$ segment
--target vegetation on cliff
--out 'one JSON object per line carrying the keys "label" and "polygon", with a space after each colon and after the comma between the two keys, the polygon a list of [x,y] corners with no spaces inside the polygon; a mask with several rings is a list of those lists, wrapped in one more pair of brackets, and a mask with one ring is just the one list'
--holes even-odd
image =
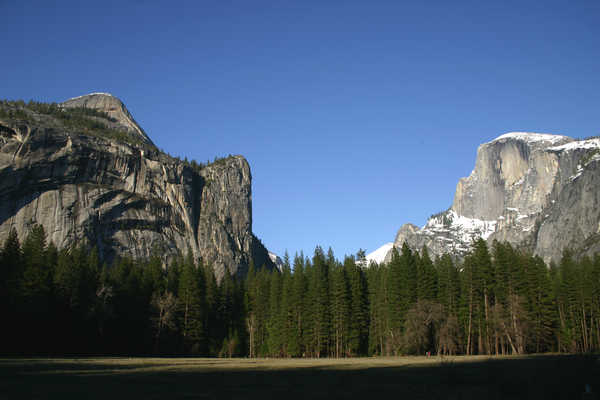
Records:
{"label": "vegetation on cliff", "polygon": [[116,120],[105,113],[94,109],[81,107],[73,108],[66,108],[54,103],[46,103],[31,101],[26,103],[22,100],[12,101],[2,100],[0,103],[0,118],[6,118],[23,121],[35,124],[37,122],[36,116],[41,114],[53,118],[56,123],[63,126],[67,130],[82,134],[109,139],[133,145],[141,145],[142,141],[137,137],[128,133],[127,131],[110,127],[108,122],[116,123]]}

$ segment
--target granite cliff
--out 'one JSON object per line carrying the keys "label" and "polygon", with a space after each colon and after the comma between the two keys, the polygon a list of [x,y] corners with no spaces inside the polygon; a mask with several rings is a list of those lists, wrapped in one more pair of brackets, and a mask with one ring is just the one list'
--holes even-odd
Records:
{"label": "granite cliff", "polygon": [[490,243],[495,239],[508,242],[517,247],[541,256],[547,261],[558,261],[564,248],[570,248],[581,254],[592,254],[600,251],[600,138],[577,140],[565,136],[533,133],[513,132],[501,136],[478,147],[475,167],[470,176],[459,180],[451,207],[447,210],[432,216],[422,228],[407,223],[398,230],[393,246],[400,248],[405,241],[411,248],[419,249],[426,245],[435,256],[447,252],[461,257],[468,251],[473,240],[482,237]]}
{"label": "granite cliff", "polygon": [[97,93],[72,99],[58,105],[30,104],[15,102],[0,102],[0,241],[4,240],[13,226],[22,238],[35,223],[46,227],[48,238],[60,248],[82,241],[96,246],[104,259],[109,261],[120,255],[147,257],[153,253],[160,254],[166,263],[178,253],[185,254],[188,250],[214,268],[217,277],[221,278],[227,269],[232,274],[243,275],[251,262],[258,266],[274,267],[265,248],[252,232],[251,173],[247,161],[241,156],[231,156],[207,165],[184,162],[165,154],[157,149],[120,100],[108,94]]}

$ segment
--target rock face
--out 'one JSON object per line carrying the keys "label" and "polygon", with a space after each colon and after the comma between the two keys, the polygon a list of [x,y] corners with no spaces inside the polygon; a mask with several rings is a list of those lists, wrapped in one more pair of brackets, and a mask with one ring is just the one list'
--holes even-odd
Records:
{"label": "rock face", "polygon": [[135,135],[144,143],[152,145],[152,141],[133,118],[121,100],[107,93],[92,93],[92,94],[76,97],[63,102],[61,106],[67,108],[84,108],[93,109],[107,114],[112,120],[102,122],[112,128],[123,129]]}
{"label": "rock face", "polygon": [[[13,226],[23,238],[33,224],[41,224],[46,228],[48,239],[61,247],[83,241],[98,247],[100,254],[108,261],[121,254],[143,259],[155,252],[166,262],[179,253],[185,254],[188,250],[214,268],[217,278],[221,278],[227,269],[232,274],[243,275],[251,262],[273,268],[266,249],[252,233],[251,178],[250,167],[242,156],[232,156],[204,166],[186,163],[160,152],[133,119],[121,101],[106,94],[94,94],[69,100],[62,107],[93,107],[108,114],[112,118],[103,122],[105,126],[117,127],[140,136],[142,144],[134,144],[82,133],[67,127],[57,118],[23,108],[25,117],[0,117],[0,240],[4,241]],[[4,104],[4,116],[11,106]]]}
{"label": "rock face", "polygon": [[270,259],[273,263],[277,269],[278,271],[282,272],[284,267],[284,263],[282,259],[277,255],[271,252],[268,253]]}
{"label": "rock face", "polygon": [[576,140],[565,136],[517,132],[503,135],[479,147],[475,167],[470,176],[459,180],[452,206],[448,210],[432,216],[421,229],[409,223],[400,228],[394,242],[395,247],[401,247],[404,242],[416,249],[426,245],[432,254],[438,255],[447,252],[461,257],[468,251],[473,240],[482,237],[490,242],[494,240],[505,241],[541,256],[547,261],[559,259],[564,248],[571,248],[588,255],[600,251],[600,139]]}

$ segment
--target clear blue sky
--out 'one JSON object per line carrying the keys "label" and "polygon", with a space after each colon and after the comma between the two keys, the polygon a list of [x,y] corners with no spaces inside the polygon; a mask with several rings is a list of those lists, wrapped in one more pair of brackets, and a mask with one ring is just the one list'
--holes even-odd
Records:
{"label": "clear blue sky", "polygon": [[202,161],[229,154],[243,154],[250,163],[253,175],[253,229],[269,249],[282,255],[285,250],[312,253],[316,244],[332,247],[338,257],[364,249],[370,251],[393,239],[398,228],[407,221],[421,226],[431,214],[450,206],[458,179],[473,170],[477,145],[509,131],[538,131],[583,137],[600,134],[600,1],[586,1],[308,1],[148,1],[62,2],[0,0],[0,98],[57,101],[95,91],[110,92],[122,100],[158,146],[174,155]]}

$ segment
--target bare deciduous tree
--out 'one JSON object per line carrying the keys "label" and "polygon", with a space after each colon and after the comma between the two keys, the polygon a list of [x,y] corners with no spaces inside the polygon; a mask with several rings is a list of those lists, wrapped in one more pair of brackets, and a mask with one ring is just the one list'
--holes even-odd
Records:
{"label": "bare deciduous tree", "polygon": [[175,328],[175,315],[177,303],[176,297],[171,292],[166,292],[162,294],[156,293],[152,296],[151,304],[153,312],[152,320],[153,326],[156,330],[155,337],[155,351],[159,350],[158,349],[161,332]]}
{"label": "bare deciduous tree", "polygon": [[438,303],[426,300],[419,301],[408,311],[403,339],[403,347],[406,352],[411,353],[422,354],[427,351],[435,351],[438,344],[437,335],[443,316],[442,306]]}

